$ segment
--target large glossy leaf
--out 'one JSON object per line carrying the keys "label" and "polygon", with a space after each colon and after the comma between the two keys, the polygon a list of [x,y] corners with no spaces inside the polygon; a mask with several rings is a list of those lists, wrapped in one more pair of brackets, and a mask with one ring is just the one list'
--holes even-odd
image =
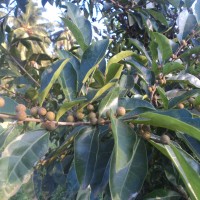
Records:
{"label": "large glossy leaf", "polygon": [[[114,150],[112,156],[110,171],[110,177],[109,182],[112,199],[120,200],[123,199],[135,199],[137,196],[142,186],[147,173],[147,160],[146,149],[144,144],[141,138],[136,135],[133,130],[129,129],[123,122],[117,123],[115,122],[120,120],[112,119],[112,127],[113,131],[115,131],[114,135],[115,145]],[[120,140],[118,141],[121,145],[116,147],[116,132]],[[116,151],[116,148],[121,148],[121,151],[119,152]],[[121,170],[117,170],[120,166]],[[119,161],[120,157],[123,160]],[[114,127],[115,124],[118,127]],[[125,146],[121,146],[122,144]],[[126,157],[124,158],[120,156]]]}
{"label": "large glossy leaf", "polygon": [[132,155],[132,151],[134,139],[134,137],[132,133],[132,129],[127,125],[120,120],[119,119],[115,119],[112,115],[111,120],[111,124],[112,130],[114,137],[114,144],[115,144],[114,148],[115,156],[115,169],[116,173],[117,173],[127,165],[127,164],[130,160]]}
{"label": "large glossy leaf", "polygon": [[105,69],[107,69],[106,78],[106,83],[107,83],[113,79],[119,79],[120,77],[124,66],[118,63],[113,63],[107,68]]}
{"label": "large glossy leaf", "polygon": [[56,62],[51,65],[51,67],[47,68],[43,73],[41,77],[41,85],[39,98],[40,106],[43,103],[51,88],[54,83],[58,78],[63,69],[66,65],[70,59],[64,59],[66,60],[61,60]]}
{"label": "large glossy leaf", "polygon": [[182,94],[173,98],[169,101],[169,108],[173,108],[174,107],[179,103],[183,102],[184,101],[190,97],[198,93],[199,94],[200,94],[200,90],[198,89],[195,89],[185,92]]}
{"label": "large glossy leaf", "polygon": [[103,40],[101,40],[94,43],[90,46],[87,49],[84,53],[82,57],[81,62],[79,76],[79,83],[81,87],[82,82],[84,79],[86,75],[93,67],[98,66],[98,65],[102,60],[105,55],[107,49],[109,44],[109,40],[107,39]]}
{"label": "large glossy leaf", "polygon": [[195,27],[197,23],[195,16],[193,14],[189,14],[187,10],[185,8],[179,15],[176,22],[179,29],[179,34],[178,32],[177,36],[179,40],[180,41],[186,38],[191,32]]}
{"label": "large glossy leaf", "polygon": [[155,109],[152,104],[151,104],[147,101],[141,99],[131,98],[120,98],[119,101],[119,106],[121,106],[125,107],[127,111],[130,111],[135,109],[139,107],[146,107],[151,109]]}
{"label": "large glossy leaf", "polygon": [[195,16],[199,26],[200,24],[200,1],[196,0],[194,3],[194,9],[193,13]]}
{"label": "large glossy leaf", "polygon": [[200,196],[200,190],[199,192],[200,182],[200,175],[192,168],[195,166],[192,166],[188,163],[189,161],[185,154],[181,153],[181,150],[177,148],[173,145],[169,145],[171,146],[166,146],[167,153],[169,154],[170,158],[175,165],[180,174],[185,185],[190,195],[191,199],[198,200]]}
{"label": "large glossy leaf", "polygon": [[5,149],[2,154],[2,158],[0,160],[0,195],[2,200],[7,199],[12,196],[18,191],[22,184],[26,183],[29,179],[33,170],[34,164],[43,156],[44,156],[48,149],[49,135],[48,131],[41,130],[29,132],[19,136],[8,145]]}
{"label": "large glossy leaf", "polygon": [[99,146],[97,154],[97,158],[95,166],[95,168],[92,180],[91,181],[91,188],[92,190],[91,195],[91,199],[95,199],[105,188],[108,183],[109,179],[110,160],[111,155],[113,148],[114,143],[113,139],[104,139],[104,137],[108,132],[108,130],[104,132],[100,132],[98,141],[99,143],[98,147]]}
{"label": "large glossy leaf", "polygon": [[117,108],[118,104],[119,91],[119,87],[114,87],[113,89],[109,91],[109,92],[101,101],[99,105],[99,116],[105,116],[107,111],[111,109],[114,113]]}
{"label": "large glossy leaf", "polygon": [[180,109],[182,110],[175,110],[161,111],[151,112],[147,112],[140,114],[138,119],[134,120],[134,122],[138,123],[147,124],[159,127],[161,127],[169,129],[176,131],[180,131],[181,132],[186,133],[191,136],[195,138],[200,141],[200,128],[199,123],[200,125],[200,119],[198,118],[192,118],[192,116],[190,112],[184,109]]}
{"label": "large glossy leaf", "polygon": [[155,39],[155,41],[158,45],[158,50],[160,53],[162,57],[161,61],[165,61],[169,59],[170,58],[172,54],[172,50],[171,46],[167,37],[160,33],[154,32],[152,34]]}
{"label": "large glossy leaf", "polygon": [[[92,37],[92,32],[91,23],[86,19],[85,18],[81,13],[78,7],[71,3],[68,2],[64,4],[67,6],[67,14],[70,18],[76,27],[77,28],[78,28],[81,33],[81,36],[79,36],[77,42],[81,41],[82,42],[83,42],[87,45],[89,45],[91,41]],[[74,35],[74,33],[75,33],[74,37],[77,33],[75,32],[78,30],[74,29],[70,29]],[[82,40],[83,37],[83,41]],[[82,38],[79,38],[80,37]]]}
{"label": "large glossy leaf", "polygon": [[79,134],[75,137],[74,143],[75,147],[74,148],[75,166],[78,180],[80,185],[82,189],[85,189],[89,185],[92,178],[95,167],[96,160],[96,156],[98,149],[98,143],[99,131],[95,130],[97,129],[92,127],[88,127],[82,130],[81,130]]}
{"label": "large glossy leaf", "polygon": [[106,75],[108,71],[111,64],[116,63],[117,63],[122,60],[134,54],[134,52],[132,51],[127,51],[129,50],[125,51],[122,51],[119,53],[115,55],[108,61],[106,69]]}
{"label": "large glossy leaf", "polygon": [[190,84],[198,88],[200,88],[200,80],[195,76],[191,74],[183,72],[179,73],[178,75],[170,77],[166,80],[176,82],[182,83],[181,82],[188,84]]}
{"label": "large glossy leaf", "polygon": [[11,99],[11,98],[4,96],[1,97],[5,100],[5,105],[2,107],[0,107],[0,113],[5,114],[14,115],[16,114],[15,110],[15,106],[16,107],[18,103]]}
{"label": "large glossy leaf", "polygon": [[62,70],[58,79],[59,82],[61,86],[61,88],[65,96],[66,100],[71,101],[76,98],[77,94],[78,79],[76,71],[71,63],[67,63],[63,70]]}

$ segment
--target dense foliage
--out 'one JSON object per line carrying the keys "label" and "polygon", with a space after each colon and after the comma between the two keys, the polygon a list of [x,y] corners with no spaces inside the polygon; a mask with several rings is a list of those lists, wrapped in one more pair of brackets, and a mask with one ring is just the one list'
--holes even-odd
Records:
{"label": "dense foliage", "polygon": [[116,1],[88,0],[77,1],[45,0],[40,1],[44,7],[48,4],[61,9],[62,15],[58,24],[47,21],[41,15],[43,8],[39,8],[34,2],[25,0],[17,0],[12,2],[8,0],[1,0],[0,21],[1,25],[0,34],[0,75],[1,79],[0,92],[0,200],[28,199],[107,200],[124,200],[139,199],[144,200],[157,199],[187,199],[196,200],[200,199],[200,67],[200,1],[196,0],[139,0],[135,1],[123,0]]}

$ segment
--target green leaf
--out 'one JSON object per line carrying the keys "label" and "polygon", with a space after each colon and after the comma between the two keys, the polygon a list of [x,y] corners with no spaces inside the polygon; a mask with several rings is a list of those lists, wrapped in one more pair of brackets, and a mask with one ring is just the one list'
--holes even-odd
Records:
{"label": "green leaf", "polygon": [[121,106],[125,107],[127,111],[130,111],[140,107],[146,107],[151,109],[155,109],[152,104],[144,100],[139,99],[135,98],[120,98],[119,101],[119,106]]}
{"label": "green leaf", "polygon": [[22,132],[23,128],[18,126],[15,124],[11,125],[9,125],[8,128],[4,129],[3,128],[0,132],[0,152],[13,140]]}
{"label": "green leaf", "polygon": [[77,87],[78,83],[77,81],[78,79],[76,71],[71,63],[67,63],[63,70],[62,70],[58,79],[59,82],[61,86],[63,92],[65,96],[66,100],[71,101],[76,98],[77,94]]}
{"label": "green leaf", "polygon": [[164,108],[164,109],[168,109],[168,104],[169,102],[164,90],[162,90],[164,89],[159,86],[157,88],[157,90],[158,92],[162,101]]}
{"label": "green leaf", "polygon": [[165,61],[166,61],[170,58],[172,54],[172,50],[171,46],[167,37],[160,33],[154,32],[152,32],[153,37],[154,35],[155,41],[158,45],[158,49],[160,52],[162,56],[162,60]]}
{"label": "green leaf", "polygon": [[183,70],[184,68],[185,67],[181,64],[177,62],[168,62],[170,63],[166,63],[163,67],[163,74],[166,75],[172,72],[176,72],[180,70]]}
{"label": "green leaf", "polygon": [[[112,118],[112,128],[114,132],[114,136],[115,144],[114,150],[112,156],[110,171],[110,177],[109,182],[112,199],[120,200],[123,199],[135,199],[137,196],[142,186],[147,173],[147,160],[146,149],[142,139],[137,136],[132,129],[128,127],[122,122],[118,120]],[[118,168],[122,170],[117,171]],[[115,124],[118,127],[114,127]],[[121,145],[117,145],[118,142]],[[119,151],[118,153],[117,147]],[[121,161],[119,160],[121,157]]]}
{"label": "green leaf", "polygon": [[96,156],[98,149],[98,140],[99,132],[95,129],[97,128],[88,127],[82,130],[81,130],[79,134],[75,137],[74,144],[74,152],[75,166],[78,180],[80,185],[82,189],[86,189],[88,185],[89,185],[92,178],[93,174],[95,168]]}
{"label": "green leaf", "polygon": [[176,192],[171,190],[165,189],[161,188],[163,189],[156,189],[150,193],[144,196],[144,200],[153,200],[158,199],[173,200],[180,200],[181,196],[180,194]]}
{"label": "green leaf", "polygon": [[194,14],[195,15],[198,25],[200,25],[200,1],[196,0],[193,5],[194,7],[193,15]]}
{"label": "green leaf", "polygon": [[69,101],[64,102],[59,109],[56,116],[56,117],[57,122],[60,118],[61,117],[68,111],[75,106],[81,103],[85,102],[86,99],[76,99],[76,100],[68,102]]}
{"label": "green leaf", "polygon": [[152,61],[150,57],[143,44],[139,41],[138,40],[129,38],[129,42],[133,44],[136,48],[144,54],[150,63],[152,63]]}
{"label": "green leaf", "polygon": [[0,113],[3,114],[14,115],[16,114],[15,109],[18,104],[18,103],[11,99],[11,98],[4,96],[1,97],[5,100],[5,105],[2,107],[0,107]]}
{"label": "green leaf", "polygon": [[198,89],[194,89],[189,91],[188,91],[184,93],[183,94],[173,98],[169,101],[169,108],[173,108],[174,107],[178,104],[184,101],[190,97],[198,93],[199,94],[200,94],[200,90]]}
{"label": "green leaf", "polygon": [[180,41],[186,38],[194,29],[197,24],[197,22],[195,16],[193,14],[189,14],[187,10],[185,8],[179,15],[176,22],[179,29],[179,34],[178,32],[177,36],[179,40]]}
{"label": "green leaf", "polygon": [[154,20],[156,20],[162,23],[163,25],[168,26],[167,20],[166,19],[162,13],[160,12],[158,12],[152,9],[146,9],[147,12],[151,14],[150,15],[154,16],[152,17],[156,19]]}
{"label": "green leaf", "polygon": [[81,33],[83,38],[84,38],[84,42],[87,46],[91,43],[92,35],[92,30],[91,23],[82,15],[80,10],[77,6],[72,3],[66,2],[65,4],[67,7],[67,16],[71,18],[72,22],[74,23]]}
{"label": "green leaf", "polygon": [[121,170],[127,165],[130,160],[132,155],[132,151],[134,139],[134,137],[132,133],[132,129],[122,121],[118,119],[115,119],[112,115],[111,118],[111,125],[114,138],[114,143],[115,161],[115,170],[117,174],[120,170]]}
{"label": "green leaf", "polygon": [[40,105],[42,105],[52,86],[58,78],[63,69],[69,61],[71,59],[66,59],[64,60],[63,60],[56,62],[51,65],[51,67],[47,68],[43,73],[41,77],[41,86],[40,90],[41,92],[39,96],[40,97],[39,99]]}
{"label": "green leaf", "polygon": [[113,138],[109,139],[104,139],[108,133],[109,130],[102,132],[99,135],[98,143],[99,141],[98,147],[99,145],[98,151],[96,156],[97,158],[95,166],[95,168],[92,180],[90,184],[91,186],[92,191],[91,194],[91,199],[95,199],[103,191],[107,185],[109,180],[109,179],[110,159],[114,144]]}
{"label": "green leaf", "polygon": [[180,1],[182,0],[168,0],[168,2],[176,8],[178,8],[180,4]]}
{"label": "green leaf", "polygon": [[171,159],[179,173],[180,174],[183,181],[184,182],[188,192],[189,192],[191,199],[193,199],[198,200],[200,196],[200,190],[199,192],[200,182],[200,177],[198,173],[193,169],[188,162],[187,158],[182,154],[180,149],[177,148],[173,145],[169,145],[171,146],[166,145],[166,147],[165,147]]}
{"label": "green leaf", "polygon": [[28,181],[31,176],[33,169],[34,164],[43,156],[44,156],[48,149],[49,135],[48,131],[39,130],[37,131],[32,131],[19,136],[8,145],[3,152],[0,161],[0,195],[2,200],[7,199],[15,194],[19,190],[22,185]]}
{"label": "green leaf", "polygon": [[134,122],[139,123],[152,125],[157,127],[161,127],[176,131],[180,131],[181,132],[186,133],[191,136],[195,138],[200,141],[200,128],[199,123],[200,125],[200,119],[196,118],[192,118],[192,117],[191,113],[184,109],[180,109],[182,110],[175,110],[161,111],[151,112],[147,112],[140,114],[138,119],[134,120]]}
{"label": "green leaf", "polygon": [[120,77],[124,66],[118,63],[113,63],[109,66],[110,67],[105,69],[107,69],[106,78],[106,83],[107,83],[113,79],[119,79]]}
{"label": "green leaf", "polygon": [[106,69],[106,75],[108,72],[109,68],[111,64],[116,63],[117,63],[122,60],[128,57],[133,55],[135,53],[132,51],[127,51],[129,50],[125,51],[122,51],[119,53],[115,55],[108,61]]}
{"label": "green leaf", "polygon": [[83,51],[85,51],[87,49],[87,45],[86,45],[84,40],[84,36],[76,25],[71,21],[69,19],[61,18],[66,26],[67,26],[72,33],[78,43]]}
{"label": "green leaf", "polygon": [[[90,70],[94,67],[99,65],[105,55],[107,49],[109,44],[109,40],[107,39],[103,40],[101,40],[94,43],[87,48],[82,57],[80,68],[79,77],[79,84],[82,84],[83,81],[86,75],[89,71]],[[81,85],[78,87],[80,88]]]}
{"label": "green leaf", "polygon": [[118,106],[119,89],[119,88],[120,87],[114,87],[113,89],[109,91],[107,95],[102,99],[99,105],[98,112],[99,110],[99,116],[105,116],[107,111],[111,109],[114,113],[115,112]]}
{"label": "green leaf", "polygon": [[186,74],[183,70],[183,72],[180,72],[178,75],[170,77],[166,80],[176,82],[182,83],[181,82],[188,84],[190,84],[198,88],[200,88],[200,80],[195,76],[191,74],[187,73]]}
{"label": "green leaf", "polygon": [[179,58],[184,58],[185,60],[189,59],[190,55],[191,57],[193,53],[194,54],[198,55],[200,51],[200,46],[196,46],[192,48],[187,50],[179,56],[181,57]]}
{"label": "green leaf", "polygon": [[90,103],[91,103],[97,99],[104,93],[108,91],[111,87],[115,85],[115,83],[111,82],[109,83],[108,83],[100,89],[98,91],[90,101]]}

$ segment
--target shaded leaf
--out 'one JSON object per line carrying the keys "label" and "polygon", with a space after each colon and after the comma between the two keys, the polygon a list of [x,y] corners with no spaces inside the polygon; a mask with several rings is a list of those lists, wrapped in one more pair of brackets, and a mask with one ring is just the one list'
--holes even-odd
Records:
{"label": "shaded leaf", "polygon": [[41,85],[39,99],[40,105],[42,105],[45,99],[54,83],[58,78],[63,69],[66,65],[68,63],[69,59],[65,59],[67,60],[62,60],[54,63],[42,73],[41,80]]}
{"label": "shaded leaf", "polygon": [[98,150],[98,140],[99,132],[95,129],[97,128],[88,127],[82,130],[81,130],[79,134],[75,137],[74,144],[75,145],[74,149],[75,165],[77,177],[80,185],[82,189],[86,189],[88,185],[89,185],[92,178],[95,166],[96,158],[96,154]]}
{"label": "shaded leaf", "polygon": [[119,79],[120,77],[124,66],[118,63],[113,63],[111,64],[110,64],[109,68],[105,68],[107,69],[106,78],[106,83],[107,83],[113,79]]}
{"label": "shaded leaf", "polygon": [[164,90],[163,91],[163,87],[162,89],[159,85],[157,88],[158,94],[159,92],[159,96],[161,99],[165,110],[166,109],[168,108],[168,104],[169,102]]}

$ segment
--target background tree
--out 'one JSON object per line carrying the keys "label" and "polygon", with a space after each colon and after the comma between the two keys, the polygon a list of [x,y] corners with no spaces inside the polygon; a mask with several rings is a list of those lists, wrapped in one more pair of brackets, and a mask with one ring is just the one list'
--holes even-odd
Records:
{"label": "background tree", "polygon": [[[23,58],[15,54],[5,44],[10,44],[8,39],[12,29],[7,21],[13,10],[21,9],[24,14],[19,14],[20,28],[25,15],[29,16],[27,12],[30,4],[16,0],[16,5],[2,2],[1,6],[8,7],[8,12],[1,19],[1,81],[0,116],[3,122],[9,122],[9,127],[1,126],[0,133],[0,193],[1,199],[85,199],[97,200],[102,199],[163,199],[193,199],[198,200],[200,196],[199,157],[200,140],[199,95],[200,91],[199,68],[199,33],[200,5],[199,1],[189,0],[181,1],[148,1],[144,0],[134,1],[123,0],[117,1],[52,1],[42,0],[43,7],[48,2],[61,8],[64,14],[61,20],[64,25],[63,30],[69,30],[72,48],[56,47],[53,56],[48,55],[45,51],[40,51],[41,60],[47,57],[48,63],[44,68],[31,70],[27,69],[22,63],[36,59],[25,53]],[[29,18],[23,33],[33,44],[33,48],[42,41],[30,38],[31,19]],[[62,31],[55,34],[50,32],[52,45],[62,38]],[[95,21],[104,23],[104,27],[100,29]],[[23,35],[18,38],[19,42],[25,39]],[[91,35],[95,30],[96,36]]]}

